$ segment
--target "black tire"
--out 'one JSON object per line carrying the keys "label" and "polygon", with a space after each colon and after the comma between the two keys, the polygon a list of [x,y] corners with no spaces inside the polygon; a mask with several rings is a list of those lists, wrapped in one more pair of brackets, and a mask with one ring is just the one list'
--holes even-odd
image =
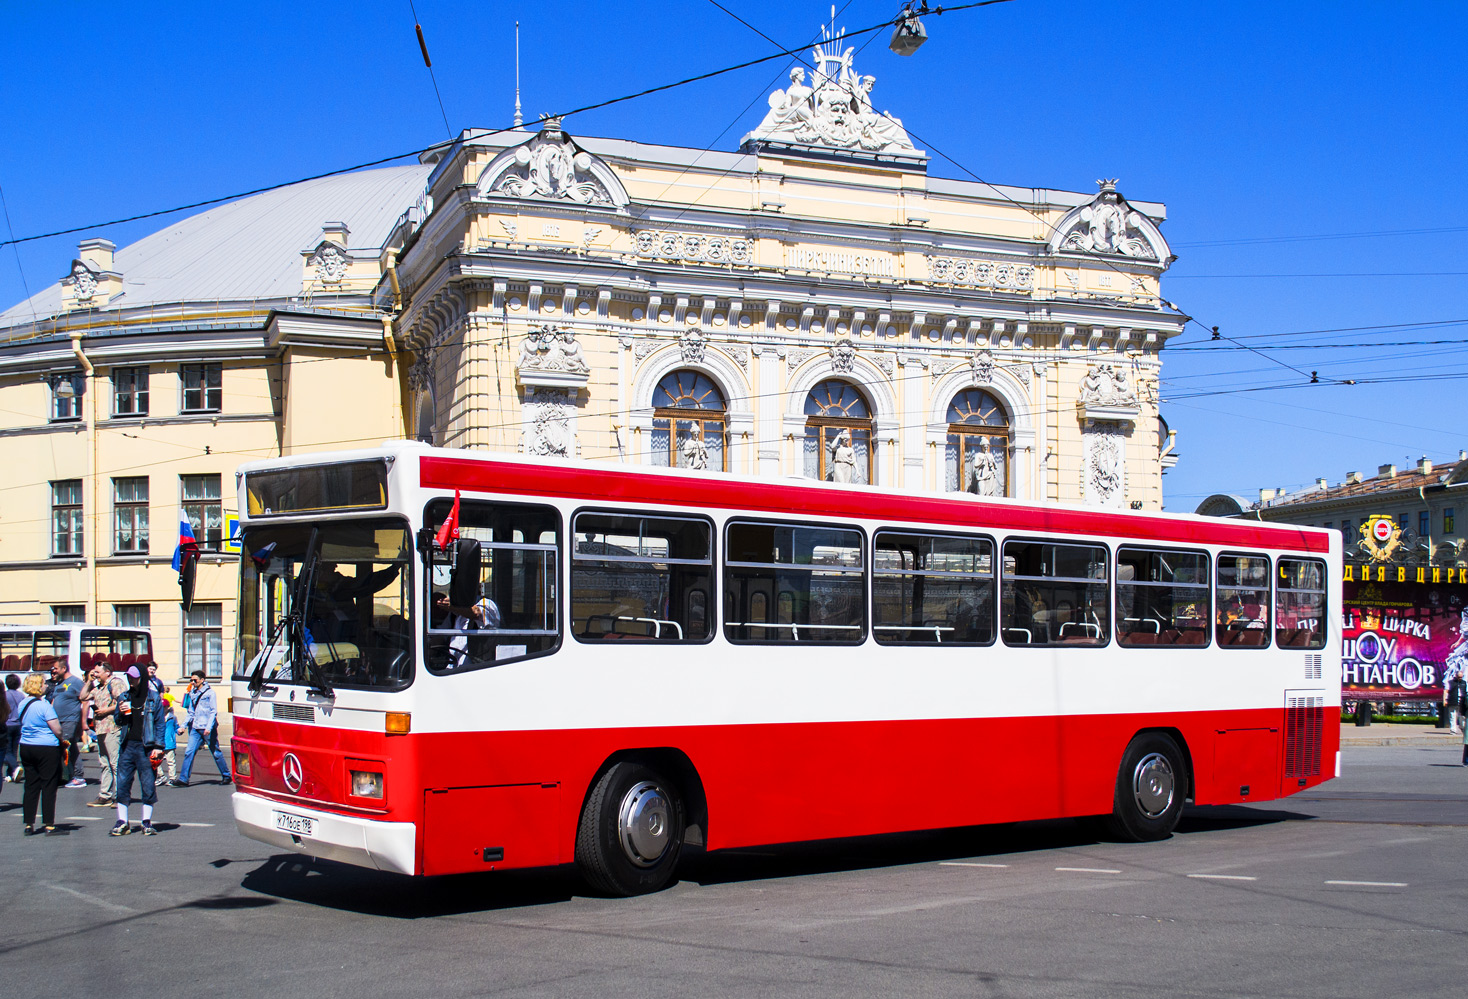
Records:
{"label": "black tire", "polygon": [[1168,838],[1178,823],[1187,793],[1187,776],[1182,753],[1172,737],[1159,733],[1141,733],[1133,739],[1123,756],[1116,781],[1113,812],[1106,820],[1107,831],[1117,839],[1135,842],[1162,840]]}
{"label": "black tire", "polygon": [[683,842],[686,812],[675,785],[656,772],[638,763],[618,762],[605,771],[594,784],[583,807],[576,838],[575,863],[590,887],[613,896],[630,896],[660,891],[673,881]]}

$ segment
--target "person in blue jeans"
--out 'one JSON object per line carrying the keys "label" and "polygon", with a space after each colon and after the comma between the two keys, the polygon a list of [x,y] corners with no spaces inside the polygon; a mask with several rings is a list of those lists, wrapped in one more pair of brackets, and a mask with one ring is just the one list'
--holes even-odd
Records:
{"label": "person in blue jeans", "polygon": [[150,819],[157,800],[152,760],[162,756],[162,739],[156,729],[158,695],[141,670],[135,665],[128,668],[129,692],[118,701],[119,724],[121,739],[119,748],[116,802],[117,822],[110,831],[111,836],[123,836],[132,833],[128,813],[134,776],[138,778],[141,785],[141,832],[146,836],[157,835]]}
{"label": "person in blue jeans", "polygon": [[232,784],[232,776],[225,758],[219,746],[216,700],[213,689],[207,683],[202,670],[194,670],[190,676],[188,725],[188,742],[179,779],[173,782],[173,786],[188,786],[194,758],[199,748],[207,742],[224,784]]}
{"label": "person in blue jeans", "polygon": [[9,721],[18,718],[18,708],[25,695],[20,691],[21,683],[18,674],[13,673],[6,676],[4,696],[8,706],[7,726],[0,747],[0,753],[3,757],[0,768],[6,781],[10,781],[12,774],[18,769],[19,721],[12,726]]}

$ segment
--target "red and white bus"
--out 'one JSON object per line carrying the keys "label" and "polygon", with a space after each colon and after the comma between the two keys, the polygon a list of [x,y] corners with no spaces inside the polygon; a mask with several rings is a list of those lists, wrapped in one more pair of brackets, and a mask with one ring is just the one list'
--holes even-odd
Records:
{"label": "red and white bus", "polygon": [[243,834],[288,850],[404,874],[427,875],[575,863],[595,888],[623,895],[668,885],[684,844],[712,849],[1068,816],[1106,815],[1116,835],[1139,840],[1167,837],[1184,806],[1273,799],[1325,781],[1339,772],[1340,535],[1310,528],[1178,515],[1108,512],[954,494],[894,494],[876,488],[479,454],[401,442],[374,449],[246,464],[238,474],[243,543],[238,662],[232,690],[235,821]]}

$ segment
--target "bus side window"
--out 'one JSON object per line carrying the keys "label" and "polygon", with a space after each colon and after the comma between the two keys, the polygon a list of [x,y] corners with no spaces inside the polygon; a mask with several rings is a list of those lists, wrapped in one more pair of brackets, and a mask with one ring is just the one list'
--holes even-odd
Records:
{"label": "bus side window", "polygon": [[713,637],[707,610],[713,583],[712,523],[705,519],[642,515],[638,513],[578,511],[572,520],[571,603],[572,633],[578,641],[705,641]]}
{"label": "bus side window", "polygon": [[873,632],[877,643],[895,645],[928,644],[991,645],[995,637],[994,602],[993,541],[982,537],[913,534],[893,531],[876,533],[873,548]]}
{"label": "bus side window", "polygon": [[1004,571],[1001,586],[1001,637],[1010,646],[1105,646],[1109,640],[1110,609],[1109,576],[1110,555],[1103,546],[1067,542],[1008,540],[1003,545]]}
{"label": "bus side window", "polygon": [[730,521],[726,529],[724,584],[728,596],[726,601],[725,638],[734,643],[782,644],[791,643],[859,644],[864,641],[866,620],[864,539],[860,530],[808,523]]}
{"label": "bus side window", "polygon": [[1280,558],[1277,564],[1277,576],[1275,610],[1275,641],[1280,648],[1322,649],[1326,641],[1325,623],[1326,565],[1321,560]]}
{"label": "bus side window", "polygon": [[[479,542],[481,557],[479,597],[472,608],[448,603],[454,545],[447,551],[432,550],[425,591],[426,655],[428,670],[438,673],[466,671],[548,654],[559,646],[558,598],[560,535],[559,513],[549,506],[462,500],[459,536]],[[453,500],[439,497],[425,507],[424,524],[435,529],[448,516]]]}
{"label": "bus side window", "polygon": [[1208,621],[1210,617],[1209,556],[1205,552],[1123,546],[1117,552],[1117,644],[1128,647],[1202,647],[1208,645]]}
{"label": "bus side window", "polygon": [[1270,611],[1270,567],[1268,558],[1261,554],[1240,554],[1222,553],[1217,558],[1215,635],[1218,646],[1230,648],[1260,648],[1270,645],[1269,625]]}

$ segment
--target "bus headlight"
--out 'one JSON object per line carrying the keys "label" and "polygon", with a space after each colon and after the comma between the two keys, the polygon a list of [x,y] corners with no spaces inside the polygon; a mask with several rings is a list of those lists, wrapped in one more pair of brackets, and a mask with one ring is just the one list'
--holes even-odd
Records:
{"label": "bus headlight", "polygon": [[250,777],[251,773],[250,758],[248,752],[237,750],[233,750],[234,766],[234,772],[236,776]]}
{"label": "bus headlight", "polygon": [[384,786],[383,775],[378,772],[350,770],[351,792],[354,797],[375,798],[380,799],[384,797]]}

